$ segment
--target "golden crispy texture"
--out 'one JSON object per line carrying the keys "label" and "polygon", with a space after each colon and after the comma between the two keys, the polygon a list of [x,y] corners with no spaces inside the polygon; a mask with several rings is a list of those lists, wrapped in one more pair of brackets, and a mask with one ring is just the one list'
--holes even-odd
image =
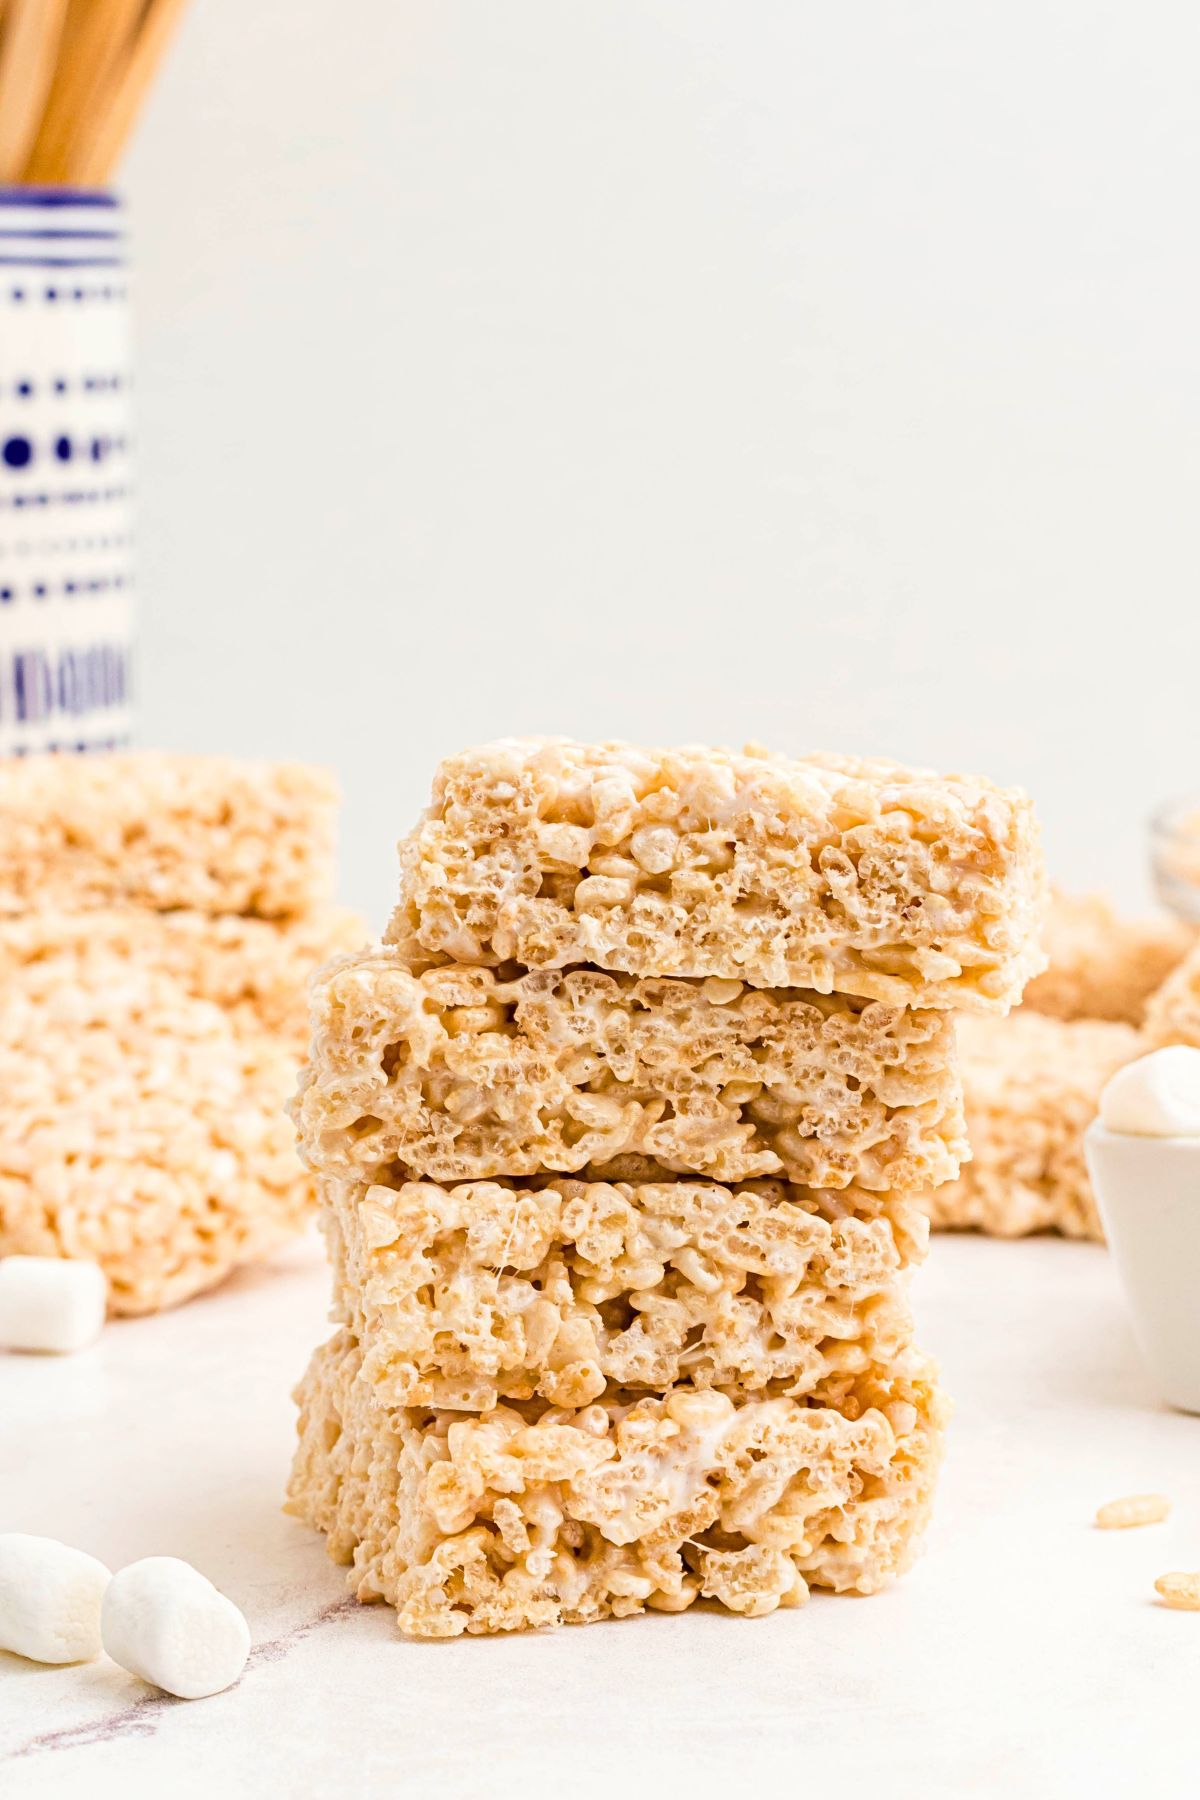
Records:
{"label": "golden crispy texture", "polygon": [[1200,1048],[1200,941],[1152,996],[1146,1011],[1144,1033],[1147,1050],[1180,1043]]}
{"label": "golden crispy texture", "polygon": [[183,907],[210,913],[240,913],[273,917],[307,910],[330,899],[333,885],[336,787],[325,770],[290,764],[254,764],[221,757],[121,751],[87,755],[43,755],[0,761],[0,914],[52,907],[64,910],[130,904],[161,910]]}
{"label": "golden crispy texture", "polygon": [[1141,1025],[1148,1000],[1196,942],[1196,933],[1179,921],[1166,916],[1124,920],[1099,893],[1074,898],[1057,891],[1053,894],[1043,941],[1049,957],[1049,967],[1026,989],[1025,1004],[1035,1010],[1065,1020],[1090,1018]]}
{"label": "golden crispy texture", "polygon": [[966,1143],[951,1021],[944,1012],[909,1012],[874,1002],[786,990],[762,992],[732,981],[649,980],[588,969],[540,970],[504,981],[491,969],[451,965],[414,976],[395,949],[369,948],[328,969],[314,987],[312,1050],[295,1108],[302,1153],[318,1173],[369,1180],[394,1162],[440,1181],[570,1171],[631,1154],[651,1157],[664,1168],[734,1181],[775,1174],[806,1185],[900,1190],[933,1186],[956,1174]]}
{"label": "golden crispy texture", "polygon": [[0,1020],[0,1251],[95,1259],[108,1275],[112,1311],[135,1314],[174,1304],[207,1287],[299,1229],[312,1211],[312,1184],[295,1153],[283,1106],[294,1078],[293,1057],[286,1046],[257,1028],[241,1027],[219,1007],[192,994],[177,978],[113,951],[103,969],[98,951],[90,957],[84,981],[75,955],[39,958],[5,974]]}
{"label": "golden crispy texture", "polygon": [[534,1186],[482,1181],[447,1187],[412,1180],[393,1187],[322,1184],[339,1316],[363,1343],[367,1374],[381,1403],[486,1411],[502,1400],[540,1399],[576,1408],[595,1400],[608,1385],[660,1391],[679,1381],[840,1402],[868,1366],[892,1361],[912,1344],[904,1272],[925,1253],[928,1226],[920,1198],[814,1191],[765,1180],[730,1188],[691,1178],[632,1184],[555,1178]]}
{"label": "golden crispy texture", "polygon": [[974,778],[931,776],[884,763],[820,756],[803,761],[706,749],[644,750],[622,745],[585,746],[565,740],[508,740],[447,759],[436,773],[432,806],[401,850],[402,895],[387,934],[419,968],[449,961],[542,968],[586,963],[642,975],[735,978],[763,988],[798,987],[875,997],[893,1005],[1006,1011],[1044,962],[1039,943],[1045,886],[1039,840],[1028,798]]}
{"label": "golden crispy texture", "polygon": [[0,915],[0,996],[39,964],[54,967],[61,982],[106,983],[118,963],[175,977],[186,993],[222,1006],[236,1023],[259,1027],[282,1040],[299,1055],[308,1036],[310,977],[319,966],[364,941],[367,929],[356,915],[340,907],[322,906],[311,913],[277,921],[185,911],[158,913],[134,906],[69,912],[52,909],[17,915]]}
{"label": "golden crispy texture", "polygon": [[1057,1020],[1022,1010],[1008,1020],[962,1019],[958,1027],[971,1155],[958,1180],[938,1189],[928,1199],[934,1228],[974,1228],[999,1236],[1018,1236],[1045,1230],[1102,1241],[1103,1234],[1084,1158],[1083,1133],[1097,1112],[1101,1090],[1115,1070],[1141,1053],[1145,1046],[1134,1028],[1113,1022]]}
{"label": "golden crispy texture", "polygon": [[585,1622],[652,1609],[682,1611],[703,1594],[748,1617],[804,1602],[809,1585],[872,1593],[909,1564],[927,1518],[946,1410],[929,1365],[913,1357],[888,1372],[868,1375],[842,1410],[781,1398],[734,1401],[722,1394],[677,1387],[663,1396],[630,1396],[613,1389],[583,1409],[504,1405],[484,1416],[379,1406],[352,1336],[343,1331],[317,1352],[298,1391],[300,1440],[289,1489],[288,1509],[326,1532],[331,1558],[351,1564],[350,1584],[359,1598],[390,1601],[405,1634],[444,1637]]}

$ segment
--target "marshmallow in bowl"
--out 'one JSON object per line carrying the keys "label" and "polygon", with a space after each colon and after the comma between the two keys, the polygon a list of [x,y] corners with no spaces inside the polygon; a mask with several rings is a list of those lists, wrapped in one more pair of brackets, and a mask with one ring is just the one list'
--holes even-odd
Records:
{"label": "marshmallow in bowl", "polygon": [[0,1533],[0,1648],[42,1663],[60,1664],[89,1660],[99,1655],[102,1647],[100,1624],[102,1601],[110,1580],[110,1571],[94,1557],[54,1539],[15,1532]]}
{"label": "marshmallow in bowl", "polygon": [[249,1629],[240,1610],[191,1565],[173,1557],[149,1557],[128,1565],[114,1576],[105,1595],[101,1623],[104,1648],[114,1661],[144,1680],[180,1698],[193,1699],[215,1694],[235,1683],[245,1666],[250,1646]]}
{"label": "marshmallow in bowl", "polygon": [[107,1303],[107,1278],[95,1262],[36,1255],[14,1254],[0,1258],[0,1348],[21,1351],[68,1353],[84,1349],[96,1339],[104,1323]]}
{"label": "marshmallow in bowl", "polygon": [[1152,1137],[1200,1137],[1200,1049],[1179,1044],[1154,1051],[1116,1071],[1100,1094],[1100,1123],[1111,1133]]}

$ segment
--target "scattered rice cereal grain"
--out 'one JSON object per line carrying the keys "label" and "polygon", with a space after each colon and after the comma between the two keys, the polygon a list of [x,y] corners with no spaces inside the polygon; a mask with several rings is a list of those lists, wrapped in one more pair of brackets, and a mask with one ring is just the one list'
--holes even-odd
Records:
{"label": "scattered rice cereal grain", "polygon": [[1155,1582],[1155,1588],[1164,1606],[1178,1610],[1200,1610],[1200,1571],[1192,1572],[1173,1571],[1160,1576]]}
{"label": "scattered rice cereal grain", "polygon": [[1095,1524],[1102,1529],[1123,1529],[1161,1522],[1167,1518],[1172,1503],[1162,1494],[1136,1494],[1113,1500],[1101,1506],[1096,1515]]}

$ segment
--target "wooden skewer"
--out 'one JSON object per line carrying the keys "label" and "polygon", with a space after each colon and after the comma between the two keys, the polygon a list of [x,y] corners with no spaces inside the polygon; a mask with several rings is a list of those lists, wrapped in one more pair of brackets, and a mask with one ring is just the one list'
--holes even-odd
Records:
{"label": "wooden skewer", "polygon": [[70,0],[58,60],[37,131],[23,171],[23,180],[33,183],[64,183],[72,181],[75,144],[94,127],[100,106],[113,83],[116,71],[129,56],[133,33],[145,0]]}
{"label": "wooden skewer", "polygon": [[46,93],[53,74],[65,11],[65,0],[9,0],[4,11],[3,43],[0,47],[0,181],[20,182],[30,143],[36,134]]}
{"label": "wooden skewer", "polygon": [[71,179],[82,186],[102,186],[108,181],[136,119],[143,100],[184,7],[185,0],[146,0],[144,12],[132,41],[132,48],[120,68],[97,117],[89,123],[89,131],[76,139]]}

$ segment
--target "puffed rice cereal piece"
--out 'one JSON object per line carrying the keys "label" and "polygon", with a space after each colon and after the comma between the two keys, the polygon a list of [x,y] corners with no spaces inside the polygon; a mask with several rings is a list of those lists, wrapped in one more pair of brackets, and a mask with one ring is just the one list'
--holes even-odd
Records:
{"label": "puffed rice cereal piece", "polygon": [[934,1229],[974,1229],[1006,1238],[1046,1231],[1102,1241],[1103,1232],[1084,1156],[1083,1134],[1097,1112],[1101,1092],[1111,1075],[1146,1047],[1130,1026],[1098,1021],[1062,1021],[1023,1009],[1008,1019],[962,1018],[958,1030],[968,1135],[973,1153],[958,1178],[927,1196]]}
{"label": "puffed rice cereal piece", "polygon": [[1161,1522],[1169,1516],[1171,1505],[1169,1499],[1159,1493],[1130,1495],[1104,1504],[1097,1511],[1095,1522],[1100,1529],[1125,1529]]}
{"label": "puffed rice cereal piece", "polygon": [[584,1407],[611,1385],[660,1391],[680,1381],[840,1402],[867,1368],[900,1357],[913,1341],[904,1272],[925,1253],[927,1226],[921,1198],[810,1190],[767,1180],[730,1187],[686,1177],[641,1183],[546,1178],[526,1186],[513,1182],[322,1186],[338,1314],[362,1339],[366,1373],[384,1404],[487,1411],[503,1400],[538,1399]]}
{"label": "puffed rice cereal piece", "polygon": [[327,771],[299,765],[243,762],[224,757],[137,751],[82,756],[49,754],[0,761],[0,913],[132,904],[158,910],[180,908],[273,917],[306,911],[328,900],[333,889],[336,786]]}
{"label": "puffed rice cereal piece", "polygon": [[449,965],[415,976],[395,949],[377,946],[333,964],[315,984],[311,1056],[294,1109],[302,1153],[318,1173],[369,1180],[393,1162],[440,1181],[575,1171],[627,1155],[647,1156],[665,1168],[728,1180],[780,1175],[805,1185],[890,1190],[932,1187],[955,1175],[967,1150],[951,1018],[939,1011],[914,1012],[872,1001],[789,990],[762,992],[729,980],[642,979],[585,968],[533,971],[505,981],[490,969]]}
{"label": "puffed rice cereal piece", "polygon": [[416,1637],[450,1637],[686,1609],[701,1592],[750,1617],[804,1601],[809,1585],[871,1594],[909,1565],[924,1527],[940,1454],[945,1407],[929,1366],[916,1359],[863,1379],[852,1403],[840,1410],[783,1398],[743,1399],[685,1389],[640,1398],[611,1390],[581,1409],[503,1405],[483,1416],[379,1406],[352,1335],[343,1331],[317,1352],[298,1391],[300,1440],[289,1489],[288,1510],[325,1532],[331,1558],[351,1564],[350,1586],[361,1600],[385,1599],[395,1607],[401,1631]]}
{"label": "puffed rice cereal piece", "polygon": [[1025,991],[1024,1004],[1036,1011],[1065,1020],[1090,1019],[1142,1025],[1148,1000],[1197,941],[1194,930],[1167,915],[1135,919],[1121,918],[1103,895],[1071,896],[1056,890],[1052,896],[1043,941],[1050,960],[1048,968],[1031,982]]}
{"label": "puffed rice cereal piece", "polygon": [[447,961],[542,968],[584,963],[640,975],[737,978],[760,988],[796,987],[861,995],[896,1005],[1004,1012],[1046,962],[1039,946],[1045,882],[1037,829],[1027,796],[974,778],[936,776],[881,762],[817,756],[804,760],[699,748],[647,750],[621,744],[583,745],[563,739],[509,739],[448,758],[436,774],[431,808],[401,847],[401,897],[387,934],[420,968]]}
{"label": "puffed rice cereal piece", "polygon": [[1200,1610],[1200,1571],[1190,1572],[1177,1571],[1164,1574],[1155,1580],[1155,1589],[1165,1607],[1180,1610]]}

